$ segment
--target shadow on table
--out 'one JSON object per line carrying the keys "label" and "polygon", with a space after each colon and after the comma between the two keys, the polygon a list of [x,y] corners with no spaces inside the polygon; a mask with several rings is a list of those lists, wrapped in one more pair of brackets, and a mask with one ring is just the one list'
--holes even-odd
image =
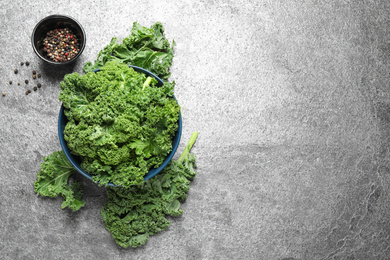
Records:
{"label": "shadow on table", "polygon": [[53,81],[62,80],[66,74],[68,74],[74,72],[74,68],[78,66],[77,65],[79,61],[75,61],[75,62],[65,65],[52,65],[44,62],[40,62],[39,66],[39,70],[43,72],[44,72],[46,80]]}

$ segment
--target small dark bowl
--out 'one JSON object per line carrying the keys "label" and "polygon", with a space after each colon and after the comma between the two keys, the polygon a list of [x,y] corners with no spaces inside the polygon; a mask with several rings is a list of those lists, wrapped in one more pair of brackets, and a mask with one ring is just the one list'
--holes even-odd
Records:
{"label": "small dark bowl", "polygon": [[[86,35],[84,30],[80,23],[74,19],[68,16],[60,15],[51,15],[41,20],[35,27],[33,31],[31,39],[33,48],[38,57],[44,61],[50,64],[57,65],[63,65],[68,64],[73,62],[80,56],[84,49],[86,44]],[[73,58],[68,61],[64,62],[57,62],[52,60],[47,57],[43,50],[43,40],[46,36],[47,32],[54,29],[62,29],[67,28],[71,29],[76,36],[77,36],[80,48],[79,52]]]}
{"label": "small dark bowl", "polygon": [[[90,180],[92,180],[92,176],[88,173],[83,170],[80,165],[81,161],[78,157],[71,153],[68,147],[64,137],[64,130],[68,120],[64,112],[65,106],[61,105],[58,122],[58,130],[60,142],[62,148],[67,158],[76,170],[85,177]],[[144,177],[144,181],[148,180],[162,171],[166,167],[173,157],[179,145],[181,137],[182,131],[182,118],[180,112],[178,123],[178,128],[172,140],[172,150],[167,156],[164,160],[162,164],[157,168],[150,169],[148,173],[146,173]],[[129,67],[133,68],[135,71],[146,74],[148,76],[154,77],[158,81],[157,86],[161,86],[165,83],[160,78],[151,72],[142,68],[135,66],[129,65]],[[108,183],[108,186],[115,187],[119,187],[112,183]],[[97,72],[101,70],[99,69],[94,71]],[[177,101],[174,95],[173,98]]]}

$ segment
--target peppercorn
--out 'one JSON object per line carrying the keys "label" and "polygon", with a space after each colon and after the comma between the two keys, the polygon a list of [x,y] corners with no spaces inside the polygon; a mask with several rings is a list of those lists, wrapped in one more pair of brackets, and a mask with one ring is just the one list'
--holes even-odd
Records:
{"label": "peppercorn", "polygon": [[35,69],[34,71],[33,69],[32,74],[35,75],[36,73]]}
{"label": "peppercorn", "polygon": [[27,89],[28,93],[32,93],[31,92],[30,88],[28,91]]}
{"label": "peppercorn", "polygon": [[37,77],[40,78],[41,76],[41,74],[37,74]]}
{"label": "peppercorn", "polygon": [[29,61],[26,61],[25,65],[26,63],[26,66],[29,66],[30,65]]}
{"label": "peppercorn", "polygon": [[35,92],[37,89],[36,85],[33,89]]}
{"label": "peppercorn", "polygon": [[32,79],[36,79],[36,75],[31,76],[34,78]]}
{"label": "peppercorn", "polygon": [[27,95],[30,93],[27,91],[24,93]]}
{"label": "peppercorn", "polygon": [[25,83],[28,84],[28,80],[26,78]]}
{"label": "peppercorn", "polygon": [[17,68],[16,70],[15,68],[14,73],[17,74],[18,72]]}
{"label": "peppercorn", "polygon": [[45,39],[44,37],[43,43],[41,48],[46,55],[47,58],[54,61],[64,62],[70,60],[75,57],[80,49],[80,43],[77,43],[77,38],[69,28],[65,28],[63,29],[59,29],[51,30],[47,33]]}
{"label": "peppercorn", "polygon": [[4,92],[2,92],[2,95],[5,96],[7,94]]}
{"label": "peppercorn", "polygon": [[24,62],[21,62],[20,65],[23,66],[24,64]]}
{"label": "peppercorn", "polygon": [[12,83],[11,79],[9,82],[10,86]]}
{"label": "peppercorn", "polygon": [[20,82],[16,83],[19,85],[20,85]]}

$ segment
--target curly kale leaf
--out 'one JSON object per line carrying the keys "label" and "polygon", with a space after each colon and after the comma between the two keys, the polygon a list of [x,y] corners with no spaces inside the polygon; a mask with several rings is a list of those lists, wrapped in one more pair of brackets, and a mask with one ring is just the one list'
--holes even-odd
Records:
{"label": "curly kale leaf", "polygon": [[107,229],[112,235],[117,244],[125,248],[130,246],[137,247],[146,243],[150,235],[154,235],[161,231],[166,230],[171,223],[166,219],[166,215],[175,216],[179,216],[184,212],[180,207],[182,202],[187,198],[187,193],[190,187],[190,183],[196,175],[196,165],[195,156],[190,151],[196,140],[198,132],[194,132],[191,137],[184,151],[178,160],[171,161],[161,173],[139,185],[128,188],[120,188],[110,187],[106,189],[108,199],[102,209],[101,213]]}
{"label": "curly kale leaf", "polygon": [[177,130],[180,111],[180,107],[173,97],[174,83],[166,83],[162,86],[157,86],[157,80],[151,77],[147,77],[124,64],[112,61],[108,61],[99,72],[82,75],[77,73],[67,74],[61,84],[59,99],[63,102],[68,120],[64,130],[64,138],[70,151],[81,159],[81,168],[93,176],[92,180],[102,185],[112,182],[125,187],[142,183],[143,177],[150,169],[159,167],[172,149],[172,139]]}
{"label": "curly kale leaf", "polygon": [[161,78],[162,80],[167,81],[170,75],[169,68],[172,64],[173,56],[173,49],[175,45],[174,40],[171,45],[164,35],[164,27],[159,21],[150,27],[152,28],[143,27],[136,22],[133,25],[130,36],[124,39],[122,43],[118,45],[116,37],[112,38],[111,42],[99,52],[98,56],[94,63],[89,62],[84,65],[83,70],[86,73],[90,72],[103,66],[109,61],[115,61],[131,65],[139,66],[152,72]]}
{"label": "curly kale leaf", "polygon": [[40,170],[34,183],[34,191],[39,195],[46,197],[57,197],[61,195],[64,199],[61,205],[62,210],[67,207],[74,211],[78,210],[85,205],[85,201],[81,199],[83,194],[82,190],[82,186],[80,182],[74,179],[70,184],[69,178],[75,170],[66,157],[63,151],[57,151],[44,158]]}

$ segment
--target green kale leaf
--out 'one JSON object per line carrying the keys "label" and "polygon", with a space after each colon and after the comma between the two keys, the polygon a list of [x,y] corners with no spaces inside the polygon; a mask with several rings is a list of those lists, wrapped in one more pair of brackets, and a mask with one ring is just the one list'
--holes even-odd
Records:
{"label": "green kale leaf", "polygon": [[83,192],[81,183],[75,179],[71,184],[69,178],[75,170],[66,157],[63,151],[57,151],[43,158],[40,171],[37,175],[36,181],[34,183],[34,191],[39,195],[46,197],[57,197],[61,194],[64,200],[61,205],[62,210],[67,207],[74,211],[78,210],[85,205],[85,201],[82,198]]}
{"label": "green kale leaf", "polygon": [[107,187],[106,191],[108,199],[102,209],[101,213],[107,229],[112,235],[117,244],[125,248],[130,246],[137,247],[146,243],[150,235],[154,235],[161,231],[166,230],[170,224],[165,216],[179,216],[184,212],[180,207],[182,202],[187,198],[187,193],[190,187],[190,183],[196,175],[196,165],[195,156],[190,151],[196,140],[198,133],[194,132],[191,137],[189,142],[178,160],[173,160],[164,168],[163,172],[144,182],[141,185],[133,186],[129,188]]}
{"label": "green kale leaf", "polygon": [[118,44],[116,37],[112,38],[110,43],[100,51],[94,63],[88,62],[84,65],[83,70],[86,73],[91,72],[96,69],[103,67],[108,61],[115,61],[127,64],[141,67],[152,72],[161,78],[162,80],[167,81],[170,75],[169,68],[172,64],[173,56],[173,49],[175,45],[174,40],[171,45],[164,35],[164,27],[159,21],[150,27],[152,28],[143,27],[136,22],[133,25],[130,36],[124,39],[122,43]]}
{"label": "green kale leaf", "polygon": [[178,122],[181,108],[173,97],[174,83],[167,82],[161,87],[157,87],[157,80],[142,73],[137,72],[125,64],[108,60],[98,73],[91,72],[84,75],[76,73],[68,74],[60,84],[61,90],[59,98],[63,103],[68,120],[64,132],[64,138],[70,151],[81,159],[81,168],[93,176],[92,180],[104,186],[110,182],[125,187],[141,184],[144,176],[150,169],[159,167],[167,156],[172,150],[172,139],[178,128]]}

